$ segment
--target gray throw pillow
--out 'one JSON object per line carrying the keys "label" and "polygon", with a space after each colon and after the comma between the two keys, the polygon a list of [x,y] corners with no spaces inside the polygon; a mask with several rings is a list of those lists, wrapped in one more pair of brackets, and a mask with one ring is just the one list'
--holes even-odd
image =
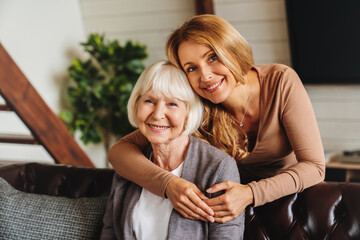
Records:
{"label": "gray throw pillow", "polygon": [[105,212],[107,198],[83,198],[75,199],[27,193],[22,192],[15,189],[0,177],[0,240],[29,239],[86,239],[98,239],[102,228],[102,219]]}

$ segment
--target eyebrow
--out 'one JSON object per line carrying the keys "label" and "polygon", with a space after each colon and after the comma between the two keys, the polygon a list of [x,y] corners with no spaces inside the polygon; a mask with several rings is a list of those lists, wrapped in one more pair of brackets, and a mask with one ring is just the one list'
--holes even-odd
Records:
{"label": "eyebrow", "polygon": [[[202,59],[206,57],[205,56],[209,54],[209,53],[214,51],[215,50],[211,49],[210,50],[206,52],[202,55]],[[184,64],[183,67],[184,69],[186,65],[191,65],[192,63],[193,62],[188,62]]]}

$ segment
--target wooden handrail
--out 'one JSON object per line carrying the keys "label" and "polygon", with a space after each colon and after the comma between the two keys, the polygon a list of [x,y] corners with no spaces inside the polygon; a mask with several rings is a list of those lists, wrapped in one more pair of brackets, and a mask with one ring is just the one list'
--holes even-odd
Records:
{"label": "wooden handrail", "polygon": [[0,94],[6,102],[25,124],[35,138],[48,152],[53,158],[55,162],[70,165],[95,167],[94,165],[79,146],[62,121],[55,115],[28,80],[0,43]]}

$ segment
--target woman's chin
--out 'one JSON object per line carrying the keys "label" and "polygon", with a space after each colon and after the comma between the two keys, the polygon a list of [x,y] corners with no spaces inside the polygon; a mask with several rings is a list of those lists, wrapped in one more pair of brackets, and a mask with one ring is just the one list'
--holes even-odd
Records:
{"label": "woman's chin", "polygon": [[208,100],[214,104],[220,104],[226,100],[227,99],[222,96],[218,96],[220,97],[213,97],[206,100]]}
{"label": "woman's chin", "polygon": [[151,144],[154,145],[165,144],[169,143],[171,139],[169,137],[165,136],[161,136],[147,135],[149,136],[144,135]]}

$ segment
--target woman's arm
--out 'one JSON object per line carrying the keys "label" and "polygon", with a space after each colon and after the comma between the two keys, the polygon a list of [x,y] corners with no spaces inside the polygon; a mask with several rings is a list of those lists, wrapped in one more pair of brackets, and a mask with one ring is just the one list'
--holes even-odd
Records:
{"label": "woman's arm", "polygon": [[254,205],[258,206],[293,193],[299,192],[324,180],[325,176],[325,160],[323,147],[315,116],[311,102],[301,81],[295,71],[290,68],[286,68],[279,83],[281,91],[281,112],[280,121],[286,132],[286,135],[296,157],[297,163],[281,171],[273,177],[250,183],[254,196]]}
{"label": "woman's arm", "polygon": [[206,199],[205,195],[193,184],[183,179],[177,177],[169,172],[164,170],[152,163],[146,158],[141,150],[147,147],[149,143],[143,135],[138,130],[121,139],[111,148],[108,155],[108,159],[117,173],[123,177],[135,183],[159,196],[166,196],[164,191],[176,210],[180,212],[183,216],[191,219],[195,219],[213,221],[211,216],[213,213],[212,209],[203,202],[202,199]]}
{"label": "woman's arm", "polygon": [[154,164],[145,157],[141,149],[145,149],[149,144],[146,138],[137,130],[119,140],[109,151],[108,158],[114,169],[119,175],[135,183],[159,196],[163,196],[167,185],[174,175],[169,172],[162,169]]}

